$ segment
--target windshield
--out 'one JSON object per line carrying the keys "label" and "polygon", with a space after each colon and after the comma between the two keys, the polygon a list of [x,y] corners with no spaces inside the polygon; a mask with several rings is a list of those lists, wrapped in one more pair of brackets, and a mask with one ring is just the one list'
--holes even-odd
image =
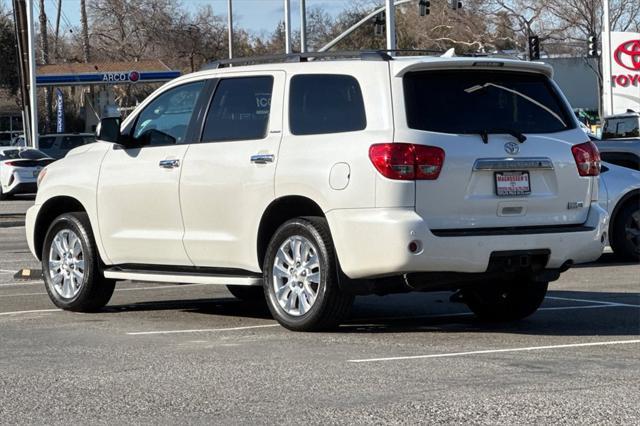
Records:
{"label": "windshield", "polygon": [[410,128],[429,131],[458,134],[485,133],[552,133],[576,127],[569,110],[547,77],[539,74],[476,70],[448,70],[446,71],[429,71],[408,73],[404,78],[404,93],[408,124]]}
{"label": "windshield", "polygon": [[626,138],[640,137],[640,118],[631,116],[629,117],[611,118],[606,120],[604,125],[602,137],[603,139]]}
{"label": "windshield", "polygon": [[0,152],[0,160],[22,159],[35,160],[43,159],[48,157],[47,155],[40,151],[32,149],[22,150],[14,149],[16,150],[6,150]]}

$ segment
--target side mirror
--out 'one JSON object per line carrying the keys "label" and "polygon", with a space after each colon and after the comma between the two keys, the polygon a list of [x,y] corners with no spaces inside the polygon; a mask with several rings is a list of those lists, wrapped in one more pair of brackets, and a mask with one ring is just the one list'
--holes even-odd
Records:
{"label": "side mirror", "polygon": [[108,142],[119,143],[120,139],[120,126],[121,122],[120,118],[114,117],[108,117],[102,119],[96,128],[96,139],[99,140]]}

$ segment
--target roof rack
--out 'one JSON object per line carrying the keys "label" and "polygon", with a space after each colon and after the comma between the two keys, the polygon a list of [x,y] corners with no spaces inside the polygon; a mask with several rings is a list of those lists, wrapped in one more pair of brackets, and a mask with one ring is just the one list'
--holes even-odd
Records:
{"label": "roof rack", "polygon": [[342,59],[357,58],[361,60],[382,61],[388,61],[393,59],[386,51],[376,50],[367,51],[346,51],[324,52],[309,52],[288,54],[270,55],[241,58],[225,59],[215,61],[204,65],[202,69],[206,70],[222,68],[234,65],[248,65],[266,63],[299,62],[305,62],[316,59]]}
{"label": "roof rack", "polygon": [[[307,62],[317,60],[348,59],[357,59],[371,61],[389,61],[395,59],[389,53],[395,53],[399,56],[409,56],[412,54],[432,55],[437,56],[443,55],[446,51],[440,50],[418,49],[395,49],[383,50],[338,51],[322,52],[310,52],[286,54],[269,55],[218,60],[204,65],[201,70],[209,70],[223,68],[238,65],[251,65],[269,63],[286,63]],[[492,55],[481,53],[469,53],[455,56],[485,57]]]}

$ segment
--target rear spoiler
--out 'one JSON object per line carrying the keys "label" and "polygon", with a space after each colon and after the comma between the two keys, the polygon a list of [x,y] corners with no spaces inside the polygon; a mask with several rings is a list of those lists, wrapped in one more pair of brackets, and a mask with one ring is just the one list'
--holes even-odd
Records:
{"label": "rear spoiler", "polygon": [[481,57],[477,58],[471,57],[460,58],[462,57],[450,58],[443,57],[441,58],[429,58],[424,60],[407,62],[401,60],[390,62],[394,69],[396,77],[401,77],[408,72],[422,70],[463,69],[473,68],[476,69],[506,70],[510,71],[529,72],[543,74],[550,78],[553,78],[553,69],[550,65],[540,62],[533,62],[504,59]]}

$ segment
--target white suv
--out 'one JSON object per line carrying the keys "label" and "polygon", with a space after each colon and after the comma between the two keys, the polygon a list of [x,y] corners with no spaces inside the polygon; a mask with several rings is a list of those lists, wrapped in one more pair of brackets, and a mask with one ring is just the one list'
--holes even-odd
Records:
{"label": "white suv", "polygon": [[109,301],[116,279],[225,284],[240,299],[265,297],[273,316],[289,330],[318,330],[337,325],[345,318],[356,294],[451,290],[480,317],[495,320],[520,319],[536,311],[545,296],[547,285],[573,264],[593,260],[601,256],[608,215],[598,204],[599,157],[596,147],[585,137],[561,92],[551,80],[552,70],[544,64],[487,58],[390,57],[384,53],[366,53],[360,59],[308,61],[301,55],[276,63],[215,68],[177,78],[156,91],[121,124],[110,118],[102,121],[97,143],[77,148],[42,172],[36,203],[27,214],[27,235],[31,250],[42,262],[47,291],[57,307],[84,312],[99,309]]}

